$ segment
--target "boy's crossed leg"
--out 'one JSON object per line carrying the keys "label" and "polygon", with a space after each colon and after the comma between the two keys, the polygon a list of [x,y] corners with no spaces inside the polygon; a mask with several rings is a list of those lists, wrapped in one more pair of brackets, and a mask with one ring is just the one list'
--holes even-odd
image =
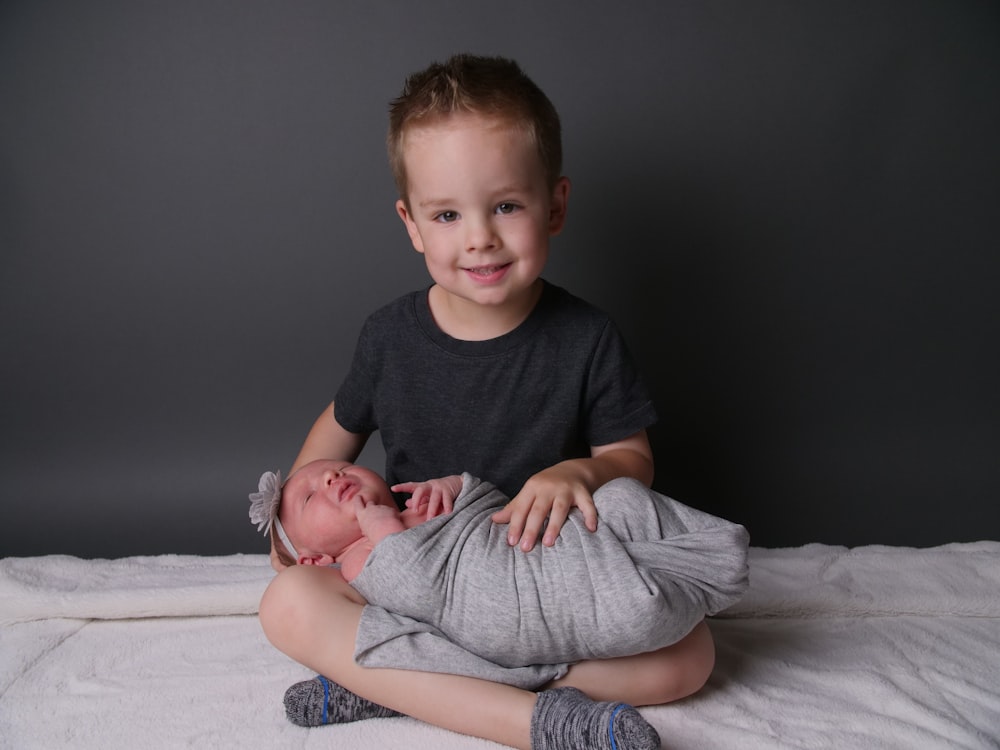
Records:
{"label": "boy's crossed leg", "polygon": [[[310,725],[406,714],[446,729],[485,738],[525,750],[564,747],[651,750],[660,746],[656,732],[632,706],[614,701],[596,702],[574,688],[574,683],[592,695],[613,693],[640,705],[674,700],[699,689],[710,672],[713,653],[710,635],[703,624],[679,643],[658,652],[604,662],[585,662],[574,666],[558,686],[539,694],[469,677],[401,670],[361,668],[353,661],[353,647],[364,600],[334,570],[298,565],[275,578],[261,603],[261,621],[268,638],[284,653],[321,673],[335,675],[340,684],[314,679],[291,687],[285,705],[295,704],[288,717],[296,723]],[[665,675],[682,672],[681,679],[661,679]],[[636,667],[652,680],[637,680]]]}

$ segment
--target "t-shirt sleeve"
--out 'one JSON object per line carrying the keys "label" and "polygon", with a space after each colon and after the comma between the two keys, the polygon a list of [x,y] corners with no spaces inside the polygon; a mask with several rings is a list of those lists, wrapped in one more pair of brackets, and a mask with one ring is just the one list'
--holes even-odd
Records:
{"label": "t-shirt sleeve", "polygon": [[621,334],[613,322],[608,321],[597,342],[588,374],[584,399],[587,418],[585,428],[588,443],[592,446],[606,445],[623,439],[657,422],[655,406],[643,381],[633,358]]}
{"label": "t-shirt sleeve", "polygon": [[375,377],[376,369],[373,324],[369,319],[363,326],[357,342],[351,366],[343,382],[336,393],[334,412],[336,420],[344,429],[354,433],[370,433],[376,431],[378,427],[375,416]]}

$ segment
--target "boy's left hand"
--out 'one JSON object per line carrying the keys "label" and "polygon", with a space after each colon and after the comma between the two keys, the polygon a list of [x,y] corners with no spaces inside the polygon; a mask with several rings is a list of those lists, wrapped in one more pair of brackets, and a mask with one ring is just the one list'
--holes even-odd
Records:
{"label": "boy's left hand", "polygon": [[572,508],[577,507],[582,511],[586,527],[591,531],[597,530],[598,515],[591,493],[586,484],[566,465],[556,465],[534,475],[525,484],[522,489],[503,509],[492,515],[493,522],[500,524],[509,523],[508,542],[511,546],[519,545],[523,551],[530,551],[534,546],[544,526],[543,546],[553,546]]}

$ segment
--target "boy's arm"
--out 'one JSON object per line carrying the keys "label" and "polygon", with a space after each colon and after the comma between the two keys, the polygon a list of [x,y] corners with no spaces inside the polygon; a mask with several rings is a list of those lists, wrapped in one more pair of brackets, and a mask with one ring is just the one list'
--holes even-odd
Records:
{"label": "boy's arm", "polygon": [[494,523],[509,523],[508,543],[528,551],[534,547],[541,529],[545,526],[545,533],[542,543],[547,546],[553,545],[571,509],[578,506],[590,531],[597,529],[597,514],[592,495],[597,488],[617,477],[632,477],[648,486],[652,483],[654,466],[652,452],[645,429],[627,438],[607,445],[591,447],[591,457],[563,461],[532,476],[506,507],[492,516]]}
{"label": "boy's arm", "polygon": [[343,428],[334,416],[335,404],[332,402],[319,416],[308,434],[292,467],[291,472],[312,461],[320,459],[332,459],[353,462],[357,459],[369,437],[369,433],[352,433]]}
{"label": "boy's arm", "polygon": [[[360,454],[368,438],[368,434],[351,433],[343,428],[334,416],[334,403],[332,402],[319,416],[308,434],[300,451],[289,472],[293,473],[302,466],[314,460],[325,458],[354,462]],[[272,567],[279,572],[286,567],[277,554],[272,541],[270,560]]]}

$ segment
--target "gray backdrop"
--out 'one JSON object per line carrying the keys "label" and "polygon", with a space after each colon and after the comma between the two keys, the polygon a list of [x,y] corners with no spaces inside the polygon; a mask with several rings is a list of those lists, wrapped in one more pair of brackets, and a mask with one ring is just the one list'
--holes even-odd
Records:
{"label": "gray backdrop", "polygon": [[[778,546],[808,543],[924,545],[1000,537],[1000,310],[998,283],[1000,13],[995,2],[696,0],[648,2],[349,2],[345,0],[33,0],[0,4],[0,380],[2,408],[0,555],[261,552],[265,545],[246,520],[247,496],[264,468],[288,468],[317,412],[328,403],[347,366],[361,321],[375,307],[429,280],[393,211],[394,193],[382,149],[386,107],[409,72],[459,50],[514,56],[554,100],[564,120],[567,172],[573,181],[569,227],[557,241],[547,277],[610,311],[620,324],[652,386],[662,419],[653,432],[659,490],[749,525],[755,545]],[[364,460],[381,466],[377,445]]]}

